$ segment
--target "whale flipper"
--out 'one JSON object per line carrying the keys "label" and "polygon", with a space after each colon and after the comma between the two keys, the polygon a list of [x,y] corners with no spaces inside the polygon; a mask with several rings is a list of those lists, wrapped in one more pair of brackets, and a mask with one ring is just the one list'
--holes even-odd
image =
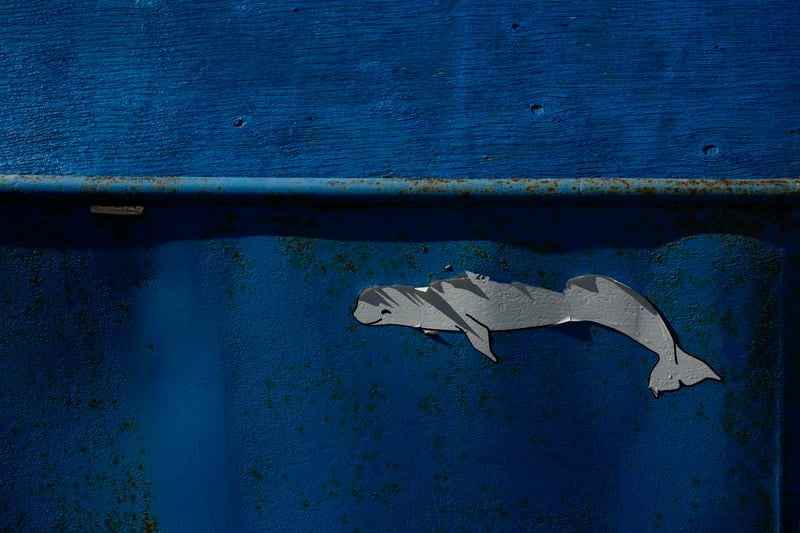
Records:
{"label": "whale flipper", "polygon": [[464,333],[471,344],[475,349],[486,356],[495,363],[499,361],[492,352],[491,347],[490,330],[484,325],[466,313],[465,318],[470,329],[467,329],[456,326]]}

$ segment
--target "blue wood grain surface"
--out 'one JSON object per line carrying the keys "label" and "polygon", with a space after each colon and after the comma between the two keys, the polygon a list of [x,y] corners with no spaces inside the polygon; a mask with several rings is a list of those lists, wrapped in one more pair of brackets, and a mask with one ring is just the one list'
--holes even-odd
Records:
{"label": "blue wood grain surface", "polygon": [[37,0],[0,3],[0,173],[329,177],[397,176],[418,177],[588,177],[593,176],[731,178],[795,177],[800,171],[800,3],[792,1],[566,1],[562,2],[410,1],[401,2],[271,1],[170,2],[154,0],[60,1]]}

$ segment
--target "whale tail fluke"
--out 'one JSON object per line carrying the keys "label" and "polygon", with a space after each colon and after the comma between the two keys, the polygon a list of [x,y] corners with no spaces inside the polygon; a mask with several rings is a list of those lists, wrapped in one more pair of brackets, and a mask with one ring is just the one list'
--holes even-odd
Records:
{"label": "whale tail fluke", "polygon": [[650,389],[657,399],[661,392],[676,390],[682,386],[691,386],[707,379],[718,381],[723,380],[710,366],[703,361],[693,356],[676,346],[674,359],[662,358],[653,369],[650,376]]}
{"label": "whale tail fluke", "polygon": [[680,370],[678,376],[682,385],[691,386],[703,380],[708,379],[719,381],[723,380],[707,363],[689,354],[676,346],[677,365]]}

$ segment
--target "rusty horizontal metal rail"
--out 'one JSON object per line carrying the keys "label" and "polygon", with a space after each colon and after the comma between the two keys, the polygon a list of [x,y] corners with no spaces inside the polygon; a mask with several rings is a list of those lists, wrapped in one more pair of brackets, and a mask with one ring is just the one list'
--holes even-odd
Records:
{"label": "rusty horizontal metal rail", "polygon": [[716,202],[775,203],[798,203],[800,199],[800,179],[655,179],[651,178],[465,179],[352,178],[348,179],[308,178],[120,177],[17,175],[0,175],[0,197],[9,196],[36,198],[44,196],[168,199],[188,198],[233,199],[252,201],[264,200],[335,203],[343,202],[412,203],[464,202],[471,203],[535,203],[539,201],[572,201],[594,203],[609,201],[700,203]]}

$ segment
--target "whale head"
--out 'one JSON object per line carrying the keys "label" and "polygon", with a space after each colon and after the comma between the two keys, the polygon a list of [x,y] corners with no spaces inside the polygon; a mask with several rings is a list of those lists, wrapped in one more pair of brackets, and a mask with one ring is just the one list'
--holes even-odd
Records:
{"label": "whale head", "polygon": [[423,308],[427,304],[417,290],[409,286],[379,286],[364,289],[359,296],[353,316],[361,323],[367,325],[399,325],[417,327],[422,323]]}

